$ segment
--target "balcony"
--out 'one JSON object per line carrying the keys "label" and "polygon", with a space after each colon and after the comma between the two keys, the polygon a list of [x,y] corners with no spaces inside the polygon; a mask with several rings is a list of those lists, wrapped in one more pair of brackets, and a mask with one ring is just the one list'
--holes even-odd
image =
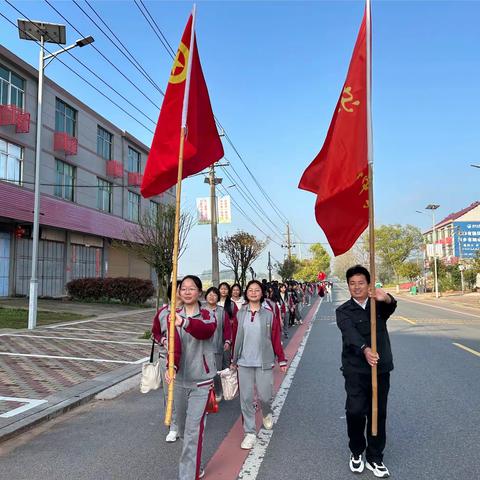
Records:
{"label": "balcony", "polygon": [[64,152],[65,155],[77,155],[78,145],[78,139],[64,132],[54,132],[54,150]]}
{"label": "balcony", "polygon": [[143,174],[142,174],[138,172],[128,172],[128,185],[131,186],[135,186],[139,187],[140,186],[142,182]]}
{"label": "balcony", "polygon": [[15,125],[16,129],[16,133],[28,133],[30,128],[30,113],[26,112],[22,109],[15,105],[0,105],[0,125],[4,126],[9,125]]}
{"label": "balcony", "polygon": [[107,176],[113,177],[115,178],[119,178],[123,177],[124,169],[123,171],[123,166],[121,162],[114,160],[108,160],[106,168]]}

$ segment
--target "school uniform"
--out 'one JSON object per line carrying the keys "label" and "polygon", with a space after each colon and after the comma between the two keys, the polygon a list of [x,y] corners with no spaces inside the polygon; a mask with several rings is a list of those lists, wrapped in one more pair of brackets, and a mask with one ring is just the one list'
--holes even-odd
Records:
{"label": "school uniform", "polygon": [[203,437],[206,420],[206,409],[210,390],[213,386],[213,379],[216,373],[213,340],[216,328],[216,321],[209,311],[202,308],[191,317],[187,317],[184,308],[176,310],[183,319],[181,327],[175,327],[174,359],[176,374],[174,386],[175,404],[180,438],[184,441],[179,463],[179,480],[197,480],[199,475],[201,460]]}
{"label": "school uniform", "polygon": [[[228,344],[231,349],[232,337],[231,326],[230,321],[225,319],[225,311],[223,307],[217,304],[213,309],[207,304],[205,304],[205,308],[210,311],[216,321],[217,325],[213,339],[213,345],[215,356],[215,367],[217,371],[222,370],[224,361],[225,344]],[[219,375],[215,375],[214,379],[216,395],[220,395],[222,392],[222,387]]]}
{"label": "school uniform", "polygon": [[276,357],[281,367],[287,363],[281,343],[281,330],[279,317],[268,303],[264,302],[257,312],[252,312],[248,303],[237,313],[238,323],[237,336],[233,353],[232,363],[238,367],[238,373],[241,407],[243,418],[243,425],[245,433],[256,434],[254,399],[254,392],[256,388],[264,419],[272,412],[271,406],[273,398],[273,369]]}

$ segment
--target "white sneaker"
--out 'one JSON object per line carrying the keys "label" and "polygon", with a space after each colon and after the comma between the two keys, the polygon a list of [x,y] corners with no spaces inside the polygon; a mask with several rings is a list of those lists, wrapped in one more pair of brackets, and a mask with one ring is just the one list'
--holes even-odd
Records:
{"label": "white sneaker", "polygon": [[349,464],[350,470],[354,473],[362,473],[364,470],[365,465],[363,460],[362,455],[355,456],[353,453],[350,456]]}
{"label": "white sneaker", "polygon": [[241,448],[247,450],[248,450],[252,449],[256,442],[256,434],[251,433],[247,433],[244,438],[244,439],[241,444]]}
{"label": "white sneaker", "polygon": [[223,394],[218,394],[220,395],[216,395],[216,402],[219,403],[223,400]]}
{"label": "white sneaker", "polygon": [[271,413],[264,417],[263,418],[263,425],[265,429],[270,430],[273,428],[273,418]]}
{"label": "white sneaker", "polygon": [[199,479],[201,479],[205,477],[205,471],[203,467],[200,467],[199,474]]}
{"label": "white sneaker", "polygon": [[372,462],[366,461],[366,468],[373,472],[374,475],[378,478],[386,478],[390,476],[390,474],[386,466],[381,462],[375,463],[377,462]]}
{"label": "white sneaker", "polygon": [[178,432],[173,430],[171,432],[170,430],[166,437],[165,441],[169,443],[172,443],[176,441],[178,437]]}

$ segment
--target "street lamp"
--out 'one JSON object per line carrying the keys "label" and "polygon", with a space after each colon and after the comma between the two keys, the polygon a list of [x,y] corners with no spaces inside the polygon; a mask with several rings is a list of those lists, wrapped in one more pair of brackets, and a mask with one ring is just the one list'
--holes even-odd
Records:
{"label": "street lamp", "polygon": [[28,329],[34,329],[36,325],[37,313],[38,281],[37,275],[38,259],[39,235],[40,189],[41,132],[42,124],[42,110],[43,88],[44,70],[49,63],[60,54],[76,47],[82,47],[91,43],[95,40],[90,36],[77,40],[74,44],[52,53],[45,55],[44,46],[45,43],[53,43],[65,45],[66,41],[66,30],[64,25],[37,21],[33,21],[22,19],[17,20],[20,39],[28,40],[32,40],[40,43],[39,64],[36,135],[35,150],[35,172],[34,195],[34,216],[32,240],[32,251],[31,274],[29,297],[29,306]]}
{"label": "street lamp", "polygon": [[436,239],[435,218],[435,210],[439,208],[439,204],[428,204],[425,208],[432,211],[432,242],[433,246],[434,266],[434,274],[435,294],[436,298],[439,298],[438,283],[437,255],[436,252],[436,245],[437,237]]}

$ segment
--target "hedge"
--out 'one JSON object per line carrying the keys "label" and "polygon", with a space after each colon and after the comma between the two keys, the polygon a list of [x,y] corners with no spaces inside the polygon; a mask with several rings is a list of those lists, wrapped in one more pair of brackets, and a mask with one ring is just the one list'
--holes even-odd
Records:
{"label": "hedge", "polygon": [[140,304],[145,303],[148,299],[154,295],[155,290],[151,281],[137,278],[128,278],[121,277],[117,278],[85,278],[73,280],[67,283],[66,288],[69,295],[73,298],[79,300],[97,301],[100,300],[117,300],[125,304]]}

